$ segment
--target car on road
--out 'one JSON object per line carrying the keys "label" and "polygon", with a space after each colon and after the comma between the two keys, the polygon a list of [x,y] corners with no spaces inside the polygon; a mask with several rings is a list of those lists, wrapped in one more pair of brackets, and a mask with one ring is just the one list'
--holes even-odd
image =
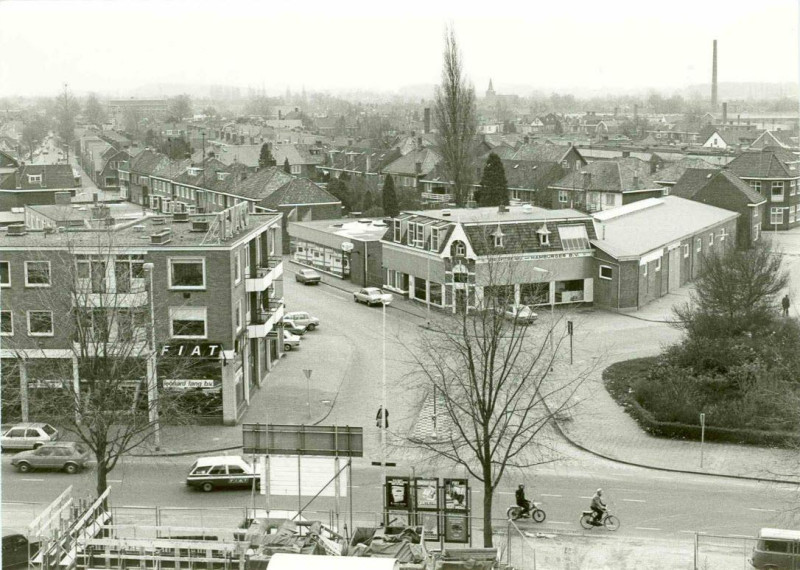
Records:
{"label": "car on road", "polygon": [[2,541],[2,569],[15,568],[27,568],[29,559],[36,555],[41,544],[37,542],[29,542],[26,536],[16,531],[4,529]]}
{"label": "car on road", "polygon": [[252,466],[240,456],[211,456],[198,458],[192,466],[186,480],[188,486],[198,488],[205,492],[210,492],[215,489],[232,488],[250,488],[255,480],[256,487],[260,487],[260,476]]}
{"label": "car on road", "polygon": [[322,280],[322,276],[316,271],[312,269],[300,269],[295,275],[296,281],[307,285],[319,284]]}
{"label": "car on road", "polygon": [[310,332],[320,325],[320,320],[306,312],[300,311],[296,311],[294,312],[289,312],[284,315],[284,322],[290,321],[292,323],[296,325],[305,325]]}
{"label": "car on road", "polygon": [[387,293],[383,293],[380,288],[372,287],[366,287],[368,288],[363,288],[354,293],[354,301],[357,303],[364,303],[370,306],[383,304],[384,305],[388,305],[393,301],[393,296]]}
{"label": "car on road", "polygon": [[3,431],[2,436],[0,436],[0,446],[4,450],[9,450],[13,449],[20,450],[36,449],[45,443],[57,440],[59,435],[58,430],[49,424],[43,423],[20,423],[14,425]]}
{"label": "car on road", "polygon": [[777,570],[792,570],[800,568],[800,531],[769,528],[761,528],[758,534],[758,538],[748,561],[751,567],[760,570],[764,569]]}
{"label": "car on road", "polygon": [[288,352],[295,348],[299,348],[301,339],[300,337],[289,332],[288,330],[284,329],[283,333],[284,343],[284,350]]}
{"label": "car on road", "polygon": [[504,312],[504,317],[509,320],[514,321],[518,324],[530,324],[536,321],[538,316],[528,305],[516,305],[512,304],[506,306]]}
{"label": "car on road", "polygon": [[294,335],[301,336],[305,334],[309,329],[307,325],[295,324],[293,321],[285,319],[281,321],[283,325],[285,331],[287,331]]}
{"label": "car on road", "polygon": [[34,469],[63,470],[68,473],[73,474],[84,468],[91,459],[91,455],[88,449],[84,444],[76,442],[49,442],[33,450],[20,452],[12,458],[11,462],[21,473],[26,473]]}

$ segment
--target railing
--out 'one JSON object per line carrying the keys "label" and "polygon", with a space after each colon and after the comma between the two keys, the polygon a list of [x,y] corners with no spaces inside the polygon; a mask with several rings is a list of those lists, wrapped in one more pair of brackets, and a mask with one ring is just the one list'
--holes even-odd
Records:
{"label": "railing", "polygon": [[450,202],[454,199],[452,194],[444,194],[427,192],[423,192],[420,199],[433,202]]}

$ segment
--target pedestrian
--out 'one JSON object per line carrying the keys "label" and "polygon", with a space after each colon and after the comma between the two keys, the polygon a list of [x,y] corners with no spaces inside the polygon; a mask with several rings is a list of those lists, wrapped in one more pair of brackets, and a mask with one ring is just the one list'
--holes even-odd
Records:
{"label": "pedestrian", "polygon": [[389,425],[389,413],[388,409],[384,410],[382,406],[380,406],[376,415],[376,427],[380,428],[382,423],[381,420],[385,412],[385,425],[384,427],[388,429]]}
{"label": "pedestrian", "polygon": [[782,308],[782,314],[785,318],[789,316],[790,301],[788,294],[786,294],[783,298],[781,302]]}

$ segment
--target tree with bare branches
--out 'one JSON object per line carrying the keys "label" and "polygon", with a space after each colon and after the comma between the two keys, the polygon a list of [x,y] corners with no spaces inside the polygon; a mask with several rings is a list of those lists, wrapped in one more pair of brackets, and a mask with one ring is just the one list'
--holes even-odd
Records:
{"label": "tree with bare branches", "polygon": [[554,419],[574,405],[573,395],[587,375],[587,371],[567,371],[563,374],[553,372],[560,359],[561,346],[567,335],[563,320],[542,318],[530,325],[524,313],[508,313],[509,306],[515,306],[514,284],[532,281],[537,278],[520,274],[518,265],[507,256],[488,256],[481,260],[482,295],[476,295],[475,308],[436,319],[408,348],[411,361],[411,375],[428,394],[433,394],[439,407],[436,437],[416,438],[411,443],[430,453],[462,467],[483,484],[483,546],[492,546],[492,510],[494,493],[509,470],[529,468],[554,460],[550,450],[548,427]]}
{"label": "tree with bare branches", "polygon": [[453,27],[448,27],[445,32],[445,45],[443,57],[442,80],[436,91],[434,106],[435,122],[437,129],[438,150],[442,157],[445,171],[454,184],[454,199],[457,205],[462,206],[469,200],[474,169],[474,145],[477,128],[476,108],[474,87],[468,83],[463,71],[463,62]]}
{"label": "tree with bare branches", "polygon": [[[179,377],[181,363],[156,362],[154,330],[156,314],[165,314],[153,305],[143,255],[127,255],[115,244],[113,231],[92,231],[53,235],[54,246],[42,249],[37,258],[27,262],[27,279],[38,284],[26,299],[13,303],[19,309],[25,309],[24,304],[37,308],[29,312],[28,333],[48,337],[48,343],[22,344],[29,340],[18,335],[2,343],[15,355],[18,382],[3,381],[4,412],[15,402],[23,415],[57,425],[63,433],[87,446],[96,460],[96,490],[99,496],[107,487],[107,477],[123,457],[138,449],[152,446],[154,434],[162,422],[179,423],[190,417],[184,402],[185,394],[158,389],[155,371],[173,364],[172,377]],[[60,354],[52,358],[41,346],[58,346]]]}

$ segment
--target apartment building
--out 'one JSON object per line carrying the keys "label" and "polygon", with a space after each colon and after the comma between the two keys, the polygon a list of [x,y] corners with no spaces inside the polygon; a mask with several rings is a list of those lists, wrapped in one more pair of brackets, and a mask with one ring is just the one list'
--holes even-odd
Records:
{"label": "apartment building", "polygon": [[[76,320],[106,335],[109,343],[127,343],[136,357],[145,359],[148,379],[155,368],[159,390],[196,390],[217,406],[197,421],[235,425],[247,408],[253,394],[282,353],[282,304],[281,213],[252,214],[245,203],[211,214],[142,215],[133,219],[128,216],[91,227],[81,224],[33,229],[18,224],[0,232],[0,356],[3,362],[3,386],[21,386],[20,418],[36,417],[36,409],[26,409],[30,391],[59,389],[59,381],[82,382],[77,360]],[[69,378],[52,378],[56,370],[69,370]]]}

